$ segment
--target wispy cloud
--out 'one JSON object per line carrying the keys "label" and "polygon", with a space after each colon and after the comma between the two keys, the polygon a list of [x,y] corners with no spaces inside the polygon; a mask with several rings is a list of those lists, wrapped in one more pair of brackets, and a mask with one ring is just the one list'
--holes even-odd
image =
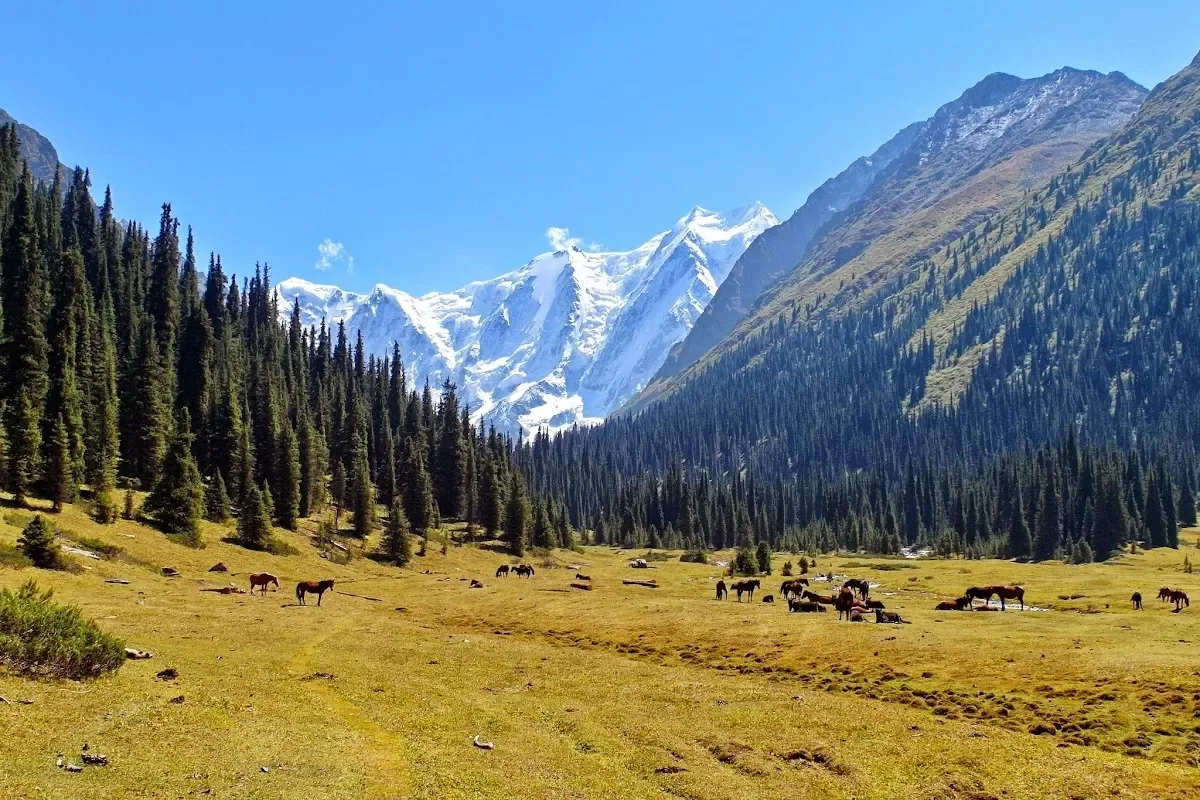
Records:
{"label": "wispy cloud", "polygon": [[315,269],[323,271],[328,270],[336,265],[344,265],[348,273],[354,273],[354,258],[346,249],[343,243],[334,241],[330,238],[326,238],[316,246],[319,256],[314,265]]}
{"label": "wispy cloud", "polygon": [[597,252],[602,251],[604,247],[603,243],[593,241],[587,246],[587,250],[591,252]]}
{"label": "wispy cloud", "polygon": [[546,239],[554,251],[566,250],[571,247],[579,247],[582,241],[579,237],[570,237],[568,228],[551,226],[545,232]]}

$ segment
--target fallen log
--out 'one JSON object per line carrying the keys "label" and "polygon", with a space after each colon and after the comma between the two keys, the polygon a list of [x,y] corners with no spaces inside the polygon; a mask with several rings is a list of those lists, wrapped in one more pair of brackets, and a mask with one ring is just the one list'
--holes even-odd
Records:
{"label": "fallen log", "polygon": [[368,596],[355,594],[338,590],[335,590],[335,593],[352,597],[369,600],[369,601],[382,602],[381,598],[372,597]]}
{"label": "fallen log", "polygon": [[653,580],[647,581],[624,579],[621,582],[626,585],[632,585],[641,586],[649,588],[658,588],[657,582]]}
{"label": "fallen log", "polygon": [[573,582],[569,584],[573,588],[587,591],[591,591],[593,587],[589,584]]}

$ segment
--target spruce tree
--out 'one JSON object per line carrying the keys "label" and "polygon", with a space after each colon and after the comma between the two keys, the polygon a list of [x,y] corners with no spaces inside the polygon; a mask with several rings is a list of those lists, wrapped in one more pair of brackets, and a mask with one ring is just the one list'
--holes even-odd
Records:
{"label": "spruce tree", "polygon": [[504,503],[500,490],[500,484],[497,474],[495,465],[489,455],[485,455],[479,466],[481,473],[479,497],[480,520],[488,539],[495,539],[501,528],[504,514]]}
{"label": "spruce tree", "polygon": [[48,348],[45,336],[45,319],[48,312],[48,280],[35,221],[32,178],[26,166],[22,173],[0,255],[0,284],[3,288],[2,301],[3,336],[0,349],[7,379],[3,382],[5,425],[8,447],[7,461],[8,467],[7,486],[20,506],[31,491],[38,476],[41,451],[43,410],[49,383]]}
{"label": "spruce tree", "polygon": [[188,413],[183,409],[162,464],[160,475],[144,505],[144,510],[153,516],[164,531],[182,536],[189,544],[198,545],[200,541],[200,522],[204,513],[204,485],[192,451],[193,438]]}
{"label": "spruce tree", "polygon": [[1180,524],[1186,527],[1194,527],[1197,523],[1196,497],[1193,488],[1191,479],[1186,473],[1181,489],[1178,508],[1178,519]]}
{"label": "spruce tree", "polygon": [[276,505],[276,517],[280,526],[289,530],[295,530],[299,519],[301,500],[301,468],[299,448],[296,437],[289,424],[285,422],[282,426],[276,451],[275,488],[273,495]]}
{"label": "spruce tree", "polygon": [[505,508],[504,531],[512,553],[519,557],[524,555],[528,542],[529,505],[525,495],[525,489],[519,476],[514,471],[510,480]]}
{"label": "spruce tree", "polygon": [[1010,558],[1026,558],[1030,556],[1032,549],[1032,543],[1029,529],[1023,509],[1020,492],[1014,492],[1010,516],[1007,547],[1007,553]]}
{"label": "spruce tree", "polygon": [[430,479],[423,456],[410,439],[405,448],[409,453],[405,470],[406,475],[404,497],[405,513],[414,531],[425,536],[433,523],[434,511],[434,504]]}
{"label": "spruce tree", "polygon": [[766,541],[760,541],[756,549],[755,556],[759,572],[769,575],[772,573],[771,558],[771,551],[770,547]]}
{"label": "spruce tree", "polygon": [[1165,547],[1168,543],[1167,523],[1163,508],[1163,500],[1157,476],[1154,471],[1150,471],[1146,486],[1143,520],[1147,531],[1150,547]]}
{"label": "spruce tree", "polygon": [[1125,508],[1123,488],[1115,476],[1106,476],[1097,495],[1097,501],[1093,513],[1092,547],[1096,558],[1106,561],[1126,541],[1129,521]]}
{"label": "spruce tree", "polygon": [[24,527],[18,539],[18,547],[21,551],[36,567],[46,569],[56,569],[61,566],[62,558],[60,549],[55,537],[53,526],[47,522],[41,515],[35,515],[31,521]]}
{"label": "spruce tree", "polygon": [[385,527],[382,548],[384,554],[388,561],[402,567],[408,564],[412,557],[412,545],[408,520],[405,515],[401,499],[397,497],[393,501],[390,508],[388,521]]}
{"label": "spruce tree", "polygon": [[231,516],[231,504],[227,489],[219,469],[212,479],[205,486],[205,518],[210,521],[218,523],[227,522]]}
{"label": "spruce tree", "polygon": [[1040,561],[1052,559],[1059,547],[1061,536],[1061,504],[1056,481],[1053,475],[1044,476],[1043,488],[1036,526],[1036,535],[1034,543],[1034,559]]}
{"label": "spruce tree", "polygon": [[115,311],[106,267],[100,274],[100,294],[96,320],[97,335],[94,340],[94,351],[91,355],[91,387],[90,410],[87,421],[87,440],[85,448],[85,475],[93,490],[93,515],[99,523],[114,523],[118,513],[115,485],[119,453],[118,424],[117,360],[115,338]]}
{"label": "spruce tree", "polygon": [[55,420],[48,437],[48,451],[45,460],[46,471],[45,480],[46,487],[53,504],[53,511],[57,513],[62,511],[65,504],[73,498],[74,486],[72,474],[69,441],[66,426],[60,413]]}
{"label": "spruce tree", "polygon": [[552,536],[552,529],[545,505],[539,498],[534,498],[532,505],[532,528],[531,539],[533,547],[543,549],[552,549],[555,545]]}
{"label": "spruce tree", "polygon": [[262,493],[256,484],[251,483],[247,488],[244,496],[242,512],[237,527],[238,543],[243,547],[254,550],[265,550],[271,537],[271,526],[270,515]]}

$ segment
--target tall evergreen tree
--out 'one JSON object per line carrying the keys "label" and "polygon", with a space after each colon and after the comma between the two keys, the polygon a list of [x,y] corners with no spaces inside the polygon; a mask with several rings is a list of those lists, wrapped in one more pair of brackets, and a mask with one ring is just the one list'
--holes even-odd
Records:
{"label": "tall evergreen tree", "polygon": [[1054,558],[1060,544],[1061,536],[1061,503],[1056,481],[1053,475],[1046,475],[1043,481],[1043,488],[1036,526],[1036,536],[1034,542],[1034,560],[1044,561]]}
{"label": "tall evergreen tree", "polygon": [[505,534],[512,553],[517,556],[523,556],[528,545],[529,506],[524,487],[518,475],[514,472],[511,477],[506,499],[504,524]]}
{"label": "tall evergreen tree", "polygon": [[193,438],[186,409],[181,412],[181,416],[164,457],[160,475],[144,505],[144,511],[154,516],[160,526],[168,533],[181,535],[192,544],[198,544],[200,540],[199,524],[204,514],[204,485],[192,451]]}
{"label": "tall evergreen tree", "polygon": [[398,566],[406,566],[412,559],[412,546],[408,520],[405,515],[402,501],[397,497],[392,502],[382,544],[383,552],[388,561]]}

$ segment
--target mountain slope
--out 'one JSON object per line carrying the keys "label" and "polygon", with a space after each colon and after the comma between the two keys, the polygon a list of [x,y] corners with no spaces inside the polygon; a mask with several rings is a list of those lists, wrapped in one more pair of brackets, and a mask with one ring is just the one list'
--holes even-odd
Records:
{"label": "mountain slope", "polygon": [[[1156,88],[1130,121],[1007,210],[988,214],[935,250],[916,245],[867,294],[848,284],[816,302],[802,298],[782,302],[775,318],[737,341],[673,393],[634,417],[566,435],[548,446],[535,473],[545,475],[541,488],[572,498],[574,476],[583,464],[606,464],[623,475],[666,474],[682,463],[722,481],[754,479],[753,486],[791,486],[810,504],[787,511],[804,524],[819,522],[843,533],[866,517],[881,526],[891,514],[887,505],[908,480],[912,510],[948,495],[969,471],[985,471],[994,456],[1047,442],[1091,441],[1162,458],[1192,487],[1200,445],[1200,407],[1194,402],[1200,367],[1200,55],[1190,66]],[[597,514],[617,501],[603,487],[622,485],[614,474],[591,478],[592,495],[580,514]],[[1063,528],[1082,532],[1087,497],[1061,498],[1070,515]],[[1121,501],[1136,524],[1146,523],[1149,501],[1140,495]],[[931,517],[912,523],[912,530],[943,531],[950,521]],[[1005,474],[1006,491],[1034,486],[1026,476]],[[869,489],[849,478],[862,472],[877,480]],[[1025,509],[1035,509],[1039,497],[1024,497]],[[918,471],[933,482],[915,483]]]}
{"label": "mountain slope", "polygon": [[[753,311],[738,324],[732,334],[703,356],[704,360],[716,358],[771,322],[790,304],[819,305],[848,285],[853,302],[867,298],[918,252],[932,251],[974,226],[979,219],[1014,208],[1027,192],[1080,156],[1089,145],[1118,129],[1135,113],[1147,91],[1119,73],[1107,74],[1066,68],[1029,81],[1005,74],[990,75],[924,122],[905,148],[876,177],[858,201],[830,220],[809,246],[803,259],[759,297]],[[688,381],[697,366],[674,377],[655,381],[631,407],[637,408]]]}
{"label": "mountain slope", "polygon": [[544,427],[552,430],[601,420],[640,389],[661,365],[672,345],[684,337],[751,241],[779,221],[759,203],[721,214],[696,207],[671,228],[628,252],[586,252],[575,247],[540,255],[521,268],[491,280],[470,284],[457,291],[416,297],[380,284],[370,294],[357,294],[292,278],[279,283],[280,314],[290,314],[293,302],[299,302],[305,325],[344,321],[351,335],[361,333],[369,353],[390,354],[393,341],[399,344],[410,381],[437,384],[448,378],[458,384],[473,409],[501,429],[531,431]]}
{"label": "mountain slope", "polygon": [[52,182],[57,168],[65,181],[72,171],[59,161],[57,152],[52,143],[36,130],[19,122],[4,110],[0,108],[0,125],[16,124],[19,139],[21,156],[28,164],[35,181]]}

